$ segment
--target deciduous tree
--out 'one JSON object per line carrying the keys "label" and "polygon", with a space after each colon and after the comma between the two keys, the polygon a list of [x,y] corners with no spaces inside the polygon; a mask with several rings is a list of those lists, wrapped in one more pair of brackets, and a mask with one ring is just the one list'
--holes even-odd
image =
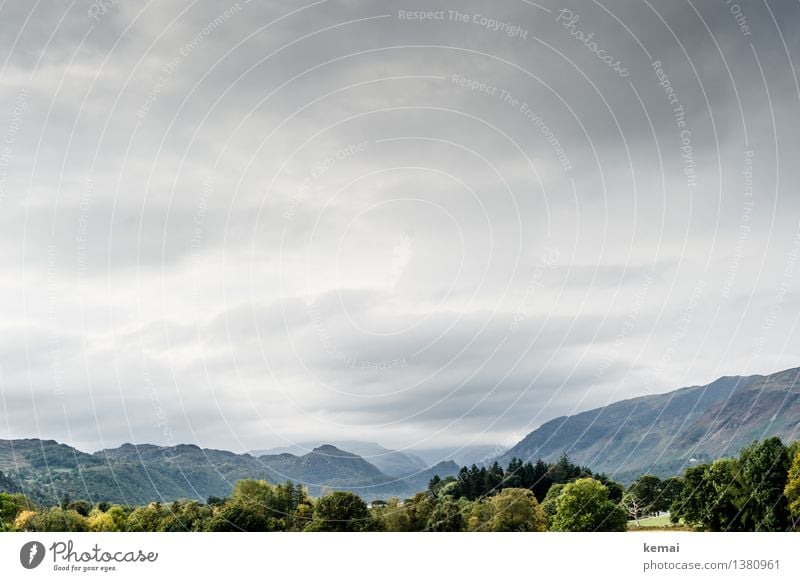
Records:
{"label": "deciduous tree", "polygon": [[626,512],[608,498],[608,489],[600,482],[591,478],[582,478],[566,485],[559,495],[555,502],[556,512],[551,524],[551,529],[557,531],[625,531],[627,524],[627,517]]}

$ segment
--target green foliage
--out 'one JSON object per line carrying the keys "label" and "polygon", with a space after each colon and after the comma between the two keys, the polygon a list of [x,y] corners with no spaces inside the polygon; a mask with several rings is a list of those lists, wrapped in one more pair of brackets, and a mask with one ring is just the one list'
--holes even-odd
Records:
{"label": "green foliage", "polygon": [[642,502],[642,514],[649,515],[658,512],[658,503],[660,499],[662,491],[662,483],[661,479],[654,475],[647,474],[641,476],[631,485],[627,491],[628,494],[634,495]]}
{"label": "green foliage", "polygon": [[425,530],[436,532],[459,532],[465,530],[466,523],[461,511],[461,507],[456,500],[449,496],[443,498],[438,500],[430,514]]}
{"label": "green foliage", "polygon": [[17,493],[12,494],[0,492],[0,531],[9,531],[14,530],[14,522],[19,514],[24,510],[30,510],[31,506],[30,502],[24,495]]}
{"label": "green foliage", "polygon": [[783,493],[787,483],[790,460],[786,446],[775,436],[760,442],[756,442],[742,452],[740,459],[741,463],[741,483],[743,491],[747,496],[745,514],[753,520],[745,523],[744,530],[765,531],[784,531],[790,528],[790,517],[787,500]]}
{"label": "green foliage", "polygon": [[[788,474],[787,483],[783,493],[787,499],[789,509],[794,522],[795,530],[800,524],[800,449],[792,455],[793,460]],[[793,449],[790,446],[790,451]]]}
{"label": "green foliage", "polygon": [[0,492],[12,493],[19,492],[19,487],[11,478],[4,474],[2,470],[0,470]]}
{"label": "green foliage", "polygon": [[542,507],[545,514],[548,519],[552,520],[556,513],[556,501],[558,497],[563,490],[566,484],[559,483],[557,484],[553,484],[549,489],[542,503]]}
{"label": "green foliage", "polygon": [[74,501],[68,503],[65,508],[75,511],[82,516],[87,517],[92,509],[92,504],[86,501],[80,500]]}
{"label": "green foliage", "polygon": [[[524,488],[532,491],[537,500],[542,502],[553,484],[564,484],[582,477],[593,476],[590,469],[571,463],[566,455],[562,455],[558,461],[550,465],[540,460],[533,464],[529,462],[524,463],[516,457],[512,459],[504,471],[496,461],[490,468],[483,467],[479,468],[473,464],[470,468],[462,467],[456,479],[432,479],[429,485],[429,490],[436,495],[444,494],[473,501],[491,496],[506,488]],[[613,499],[618,500],[622,497],[622,487],[605,476],[598,476],[613,492]]]}
{"label": "green foliage", "polygon": [[756,442],[742,450],[738,459],[730,458],[718,460],[709,465],[702,465],[688,468],[684,476],[682,489],[672,504],[671,516],[674,522],[681,518],[689,525],[702,530],[715,531],[783,531],[792,528],[788,495],[784,495],[789,479],[789,455],[787,447],[776,436],[760,442]]}
{"label": "green foliage", "polygon": [[[237,482],[229,500],[224,502],[216,502],[213,508],[213,515],[209,520],[202,514],[195,514],[187,525],[194,529],[200,526],[203,521],[208,520],[206,528],[210,531],[261,531],[302,530],[311,519],[311,501],[303,487],[289,482],[279,485],[272,485],[263,480],[246,479]],[[201,508],[196,504],[195,512]]]}
{"label": "green foliage", "polygon": [[557,531],[574,531],[581,532],[604,531],[625,531],[627,526],[627,517],[624,511],[608,497],[608,489],[600,482],[591,478],[581,478],[565,486],[555,501],[556,511],[552,520],[551,529]]}
{"label": "green foliage", "polygon": [[374,517],[382,523],[383,529],[389,532],[405,532],[414,531],[412,515],[412,508],[410,503],[402,503],[396,498],[390,498],[385,505],[377,508],[373,508]]}
{"label": "green foliage", "polygon": [[206,524],[212,515],[212,511],[211,507],[206,506],[192,500],[192,501],[177,502],[172,503],[169,508],[169,514],[162,519],[160,530],[167,532],[186,532],[201,531],[205,530]]}
{"label": "green foliage", "polygon": [[492,505],[485,500],[471,503],[467,517],[467,530],[474,532],[485,532],[491,530],[494,513]]}
{"label": "green foliage", "polygon": [[97,508],[90,512],[87,518],[87,525],[89,530],[93,532],[118,532],[123,530],[117,523],[113,517],[108,511],[104,512]]}
{"label": "green foliage", "polygon": [[491,509],[491,516],[488,529],[495,532],[532,531],[538,532],[547,530],[547,519],[544,512],[532,492],[528,489],[516,488],[506,488],[497,495],[490,498],[487,503]]}
{"label": "green foliage", "polygon": [[674,502],[680,498],[683,490],[684,483],[682,478],[678,477],[671,477],[662,481],[662,488],[660,497],[657,503],[657,510],[660,512],[664,512],[669,511]]}
{"label": "green foliage", "polygon": [[368,511],[367,506],[362,499],[350,492],[336,491],[319,499],[314,505],[313,519],[304,530],[312,531],[349,532],[365,530],[370,524],[368,520]]}
{"label": "green foliage", "polygon": [[25,523],[23,530],[34,532],[84,532],[89,530],[86,518],[73,510],[66,510],[59,507],[54,507],[37,513]]}
{"label": "green foliage", "polygon": [[644,516],[652,515],[660,511],[669,508],[663,508],[665,504],[664,495],[664,483],[655,475],[647,474],[641,476],[635,481],[631,485],[625,492],[621,500],[621,505],[627,512],[630,518],[637,520]]}
{"label": "green foliage", "polygon": [[162,507],[160,503],[154,502],[146,506],[137,508],[131,512],[126,521],[126,530],[132,532],[156,532],[160,530],[162,521],[168,514],[166,510]]}

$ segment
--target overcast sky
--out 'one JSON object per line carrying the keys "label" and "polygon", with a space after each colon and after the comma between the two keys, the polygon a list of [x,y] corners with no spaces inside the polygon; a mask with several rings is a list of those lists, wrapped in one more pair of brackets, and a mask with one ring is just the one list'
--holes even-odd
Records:
{"label": "overcast sky", "polygon": [[0,4],[0,437],[50,437],[90,451],[127,442],[190,443],[239,451],[313,440],[361,439],[396,448],[483,444],[511,445],[546,420],[634,396],[709,382],[722,375],[766,373],[800,365],[800,193],[800,4],[796,2],[570,2],[510,0],[495,2],[221,2],[45,1]]}

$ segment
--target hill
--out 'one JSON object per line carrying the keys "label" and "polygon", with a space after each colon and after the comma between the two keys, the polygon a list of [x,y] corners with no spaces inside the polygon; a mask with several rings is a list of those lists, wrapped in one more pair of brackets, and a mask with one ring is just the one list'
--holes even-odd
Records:
{"label": "hill", "polygon": [[[387,475],[398,477],[414,474],[429,467],[427,463],[413,453],[387,449],[376,443],[350,440],[346,441],[336,441],[327,443],[341,450],[346,451],[361,457]],[[314,449],[326,444],[326,442],[307,442],[293,445],[265,450],[257,450],[249,453],[254,456],[275,455],[286,453],[300,456]]]}
{"label": "hill", "polygon": [[501,463],[514,458],[553,461],[565,452],[575,462],[625,481],[648,471],[663,476],[677,474],[688,464],[736,454],[753,440],[776,435],[787,441],[797,437],[800,426],[800,369],[792,369],[769,375],[723,377],[707,385],[687,387],[663,394],[644,396],[618,402],[571,416],[557,418],[546,423],[528,435],[502,456]]}
{"label": "hill", "polygon": [[351,490],[366,499],[385,498],[391,496],[406,497],[426,488],[428,481],[436,474],[443,477],[457,474],[459,467],[454,463],[441,463],[436,466],[399,477],[387,475],[361,457],[328,444],[316,448],[307,454],[300,456],[287,453],[259,456],[258,460],[271,471],[274,480],[290,480],[305,484],[312,495],[318,495],[329,489]]}
{"label": "hill", "polygon": [[263,479],[274,483],[289,480],[305,484],[313,496],[329,490],[339,489],[356,491],[367,500],[392,496],[407,497],[424,488],[435,473],[443,477],[457,472],[459,466],[444,463],[434,469],[420,470],[401,479],[387,475],[359,456],[326,444],[302,456],[287,454],[267,455],[256,458],[249,454],[237,454],[228,451],[207,449],[185,444],[169,447],[146,444],[128,444],[90,454],[51,440],[26,439],[22,440],[0,440],[0,490],[22,491],[41,504],[57,504],[66,498],[139,505],[155,501],[165,502],[186,498],[204,500],[210,496],[226,497],[230,493],[235,482],[247,478]]}

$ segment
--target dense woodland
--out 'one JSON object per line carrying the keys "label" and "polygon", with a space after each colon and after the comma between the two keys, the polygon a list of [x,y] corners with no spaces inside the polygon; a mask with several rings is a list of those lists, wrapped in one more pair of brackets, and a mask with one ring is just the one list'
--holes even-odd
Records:
{"label": "dense woodland", "polygon": [[249,479],[239,481],[228,498],[209,497],[206,502],[188,500],[134,507],[64,498],[59,506],[37,506],[23,494],[13,491],[13,483],[0,472],[0,513],[0,530],[9,531],[395,531],[625,531],[631,522],[650,515],[669,512],[671,521],[680,527],[712,531],[787,531],[800,529],[800,442],[787,446],[776,436],[750,445],[736,457],[688,467],[682,477],[662,479],[652,475],[643,475],[626,488],[606,476],[572,463],[565,455],[556,463],[525,463],[514,458],[504,470],[497,462],[489,467],[463,467],[456,477],[432,478],[426,491],[404,500],[373,501],[370,506],[353,492],[338,491],[313,499],[304,487],[293,483],[277,484]]}

